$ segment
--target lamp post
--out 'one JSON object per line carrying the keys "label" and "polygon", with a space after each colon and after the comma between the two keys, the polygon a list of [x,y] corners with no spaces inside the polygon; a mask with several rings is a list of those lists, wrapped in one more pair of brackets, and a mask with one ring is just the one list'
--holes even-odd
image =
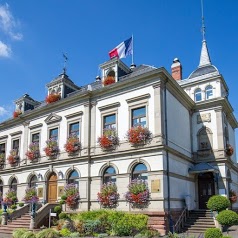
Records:
{"label": "lamp post", "polygon": [[35,225],[35,221],[36,209],[36,203],[34,202],[32,202],[32,209],[31,216],[30,227],[28,228],[33,229],[34,229]]}
{"label": "lamp post", "polygon": [[7,205],[4,201],[3,206],[2,220],[1,224],[3,225],[7,225],[7,220],[8,216],[7,209]]}

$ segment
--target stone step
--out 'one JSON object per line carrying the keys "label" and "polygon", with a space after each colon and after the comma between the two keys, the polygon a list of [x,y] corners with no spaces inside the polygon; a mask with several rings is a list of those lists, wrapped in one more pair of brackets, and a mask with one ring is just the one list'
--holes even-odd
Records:
{"label": "stone step", "polygon": [[148,223],[148,225],[163,225],[167,222],[163,221],[153,221],[149,220]]}
{"label": "stone step", "polygon": [[213,225],[207,224],[185,224],[184,227],[188,227],[186,228],[190,227],[205,228],[215,227],[214,223]]}
{"label": "stone step", "polygon": [[25,221],[27,222],[21,221],[14,221],[7,224],[12,225],[28,225],[29,227],[30,223],[31,222]]}

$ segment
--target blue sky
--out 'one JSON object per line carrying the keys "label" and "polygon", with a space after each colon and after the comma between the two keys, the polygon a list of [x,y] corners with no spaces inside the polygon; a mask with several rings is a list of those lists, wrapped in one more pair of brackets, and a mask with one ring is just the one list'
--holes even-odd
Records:
{"label": "blue sky", "polygon": [[[45,85],[62,72],[63,62],[62,52],[66,52],[69,59],[67,65],[67,75],[78,85],[84,85],[93,81],[98,73],[98,66],[109,59],[108,52],[123,41],[134,35],[134,61],[137,65],[142,64],[153,65],[157,67],[164,66],[170,73],[170,67],[173,59],[178,56],[183,66],[183,78],[187,78],[192,71],[198,66],[201,47],[201,11],[200,0],[152,0],[148,1],[124,0],[118,1],[104,0],[98,1],[94,0],[37,0],[33,1],[25,0],[18,1],[14,0],[0,1],[0,70],[1,74],[0,113],[0,121],[12,116],[14,108],[13,101],[26,93],[38,101],[44,100],[46,93]],[[212,62],[224,77],[230,89],[229,94],[229,99],[234,109],[236,117],[238,119],[238,106],[237,97],[238,81],[237,77],[238,57],[238,32],[237,28],[238,22],[238,1],[232,0],[220,0],[212,1],[204,0],[204,10],[206,30],[206,38]],[[132,58],[128,58],[123,62],[130,64]]]}

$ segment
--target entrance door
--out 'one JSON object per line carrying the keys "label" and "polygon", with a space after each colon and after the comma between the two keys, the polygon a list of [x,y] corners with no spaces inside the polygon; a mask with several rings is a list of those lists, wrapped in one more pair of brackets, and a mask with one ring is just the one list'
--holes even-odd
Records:
{"label": "entrance door", "polygon": [[51,203],[55,203],[57,199],[57,175],[53,172],[50,176],[48,182],[48,202]]}
{"label": "entrance door", "polygon": [[199,209],[207,209],[207,203],[210,197],[216,194],[215,193],[214,178],[213,173],[209,172],[210,173],[206,173],[200,174],[198,176],[198,184],[199,202]]}

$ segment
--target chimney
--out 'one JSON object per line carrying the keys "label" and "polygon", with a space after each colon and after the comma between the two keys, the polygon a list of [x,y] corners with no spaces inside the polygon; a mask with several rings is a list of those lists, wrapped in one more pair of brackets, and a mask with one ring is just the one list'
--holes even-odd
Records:
{"label": "chimney", "polygon": [[173,60],[173,64],[171,66],[172,73],[172,77],[176,80],[182,80],[182,66],[178,58],[176,58]]}

